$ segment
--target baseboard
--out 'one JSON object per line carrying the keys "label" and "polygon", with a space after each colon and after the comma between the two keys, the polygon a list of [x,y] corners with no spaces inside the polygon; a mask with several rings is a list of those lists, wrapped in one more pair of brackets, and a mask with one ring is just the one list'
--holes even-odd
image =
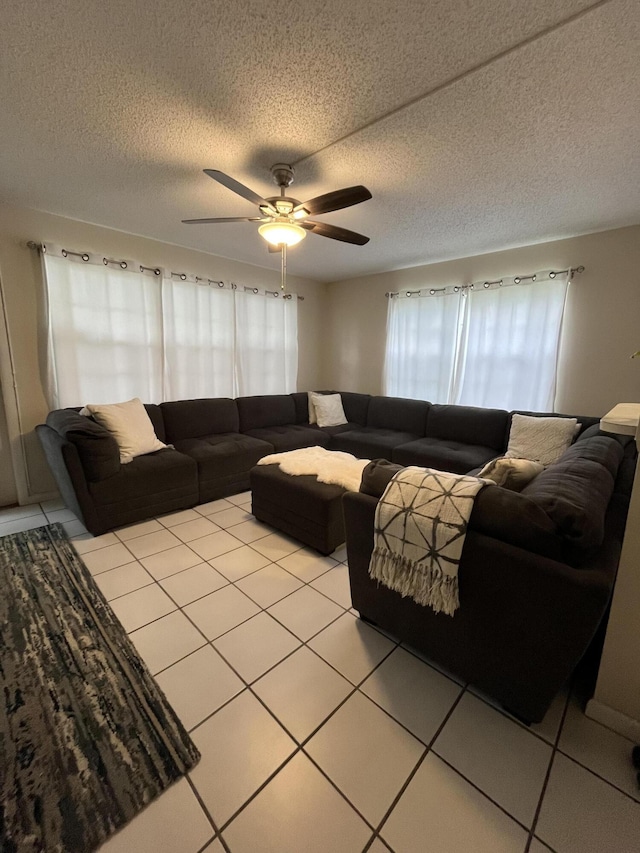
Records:
{"label": "baseboard", "polygon": [[637,744],[640,744],[640,721],[626,715],[592,698],[588,702],[585,711],[585,715]]}

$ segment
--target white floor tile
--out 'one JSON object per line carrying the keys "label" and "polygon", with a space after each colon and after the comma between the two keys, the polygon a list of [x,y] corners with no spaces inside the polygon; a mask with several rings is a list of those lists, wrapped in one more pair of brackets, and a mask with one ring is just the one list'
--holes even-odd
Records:
{"label": "white floor tile", "polygon": [[534,818],[552,753],[551,746],[476,697],[467,692],[459,702],[433,746],[434,751],[525,826],[530,827]]}
{"label": "white floor tile", "polygon": [[89,533],[82,522],[77,519],[67,522],[63,522],[63,527],[68,537],[73,537],[81,535],[85,535]]}
{"label": "white floor tile", "polygon": [[203,559],[198,555],[185,544],[178,544],[177,546],[150,556],[142,558],[140,561],[153,577],[160,580],[192,567],[201,563]]}
{"label": "white floor tile", "polygon": [[260,679],[253,686],[254,691],[265,703],[290,733],[300,742],[309,736],[329,715],[353,689],[352,685],[308,649],[303,647],[299,649]]}
{"label": "white floor tile", "polygon": [[346,544],[344,544],[335,549],[336,550],[329,556],[339,562],[346,562],[347,558]]}
{"label": "white floor tile", "polygon": [[219,499],[195,506],[193,510],[202,515],[207,515],[227,509],[231,508],[235,505],[224,499]]}
{"label": "white floor tile", "polygon": [[253,519],[234,525],[233,535],[243,542],[249,544],[257,541],[269,535],[273,532],[272,528],[265,524]]}
{"label": "white floor tile", "polygon": [[100,853],[169,853],[197,853],[213,834],[214,830],[194,794],[187,780],[182,778],[163,793],[121,830],[99,848]]}
{"label": "white floor tile", "polygon": [[207,516],[211,521],[215,523],[220,527],[225,529],[252,519],[252,515],[241,507],[233,507]]}
{"label": "white floor tile", "polygon": [[[57,498],[46,501],[41,502],[40,505],[43,511],[47,513],[51,511],[62,510],[66,508],[63,498]],[[0,513],[1,516],[1,510]]]}
{"label": "white floor tile", "polygon": [[268,607],[301,587],[302,583],[279,566],[270,564],[265,567],[237,581],[237,587],[263,608]]}
{"label": "white floor tile", "polygon": [[225,823],[291,754],[295,748],[295,743],[253,695],[246,690],[194,730],[192,737],[202,756],[190,776],[204,802],[218,825]]}
{"label": "white floor tile", "polygon": [[19,520],[24,518],[43,515],[43,510],[40,504],[35,503],[27,505],[10,507],[5,507],[0,509],[0,525],[10,522]]}
{"label": "white floor tile", "polygon": [[160,530],[136,537],[127,541],[127,545],[133,554],[139,559],[144,558],[179,545],[181,541],[168,530],[159,526]]}
{"label": "white floor tile", "polygon": [[405,650],[397,647],[359,688],[426,744],[430,742],[460,693],[462,688]]}
{"label": "white floor tile", "polygon": [[176,605],[156,583],[118,598],[111,602],[111,607],[126,631],[131,632],[171,612],[176,609]]}
{"label": "white floor tile", "polygon": [[288,654],[300,645],[299,640],[266,613],[260,613],[215,640],[213,644],[245,681],[252,682],[281,660]]}
{"label": "white floor tile", "polygon": [[22,532],[49,524],[45,514],[41,513],[39,514],[26,516],[7,521],[0,522],[0,536],[8,535],[16,533]]}
{"label": "white floor tile", "polygon": [[218,637],[261,611],[260,608],[245,595],[233,586],[229,585],[185,607],[184,611],[205,635],[210,640]]}
{"label": "white floor tile", "polygon": [[233,853],[256,853],[258,839],[260,853],[353,853],[363,850],[371,834],[371,830],[314,766],[304,754],[298,754],[279,772],[224,832],[224,837]]}
{"label": "white floor tile", "polygon": [[231,581],[235,581],[262,568],[270,563],[269,559],[252,548],[247,545],[243,545],[238,548],[225,554],[216,557],[209,561],[212,566]]}
{"label": "white floor tile", "polygon": [[115,531],[116,535],[121,541],[125,542],[131,539],[151,533],[163,530],[162,526],[156,519],[150,519],[120,528]]}
{"label": "white floor tile", "polygon": [[239,505],[251,500],[251,491],[247,491],[233,495],[227,497],[226,500],[235,505]]}
{"label": "white floor tile", "polygon": [[184,542],[188,542],[218,532],[221,528],[207,518],[201,516],[195,519],[171,527],[171,532]]}
{"label": "white floor tile", "polygon": [[640,848],[640,804],[630,798],[563,755],[556,752],[535,835],[559,853],[636,853]]}
{"label": "white floor tile", "polygon": [[346,566],[340,564],[311,582],[311,586],[326,595],[347,610],[352,607],[348,570]]}
{"label": "white floor tile", "polygon": [[152,674],[158,673],[204,645],[205,641],[202,636],[180,611],[175,611],[131,633],[130,637],[138,652],[145,662]]}
{"label": "white floor tile", "polygon": [[[135,558],[131,553],[123,544],[119,543],[82,553],[81,554],[83,561],[89,570],[93,575],[130,563],[135,562]],[[73,542],[74,546],[77,550],[78,542]]]}
{"label": "white floor tile", "polygon": [[394,647],[392,642],[357,618],[346,612],[342,617],[332,623],[319,634],[309,641],[309,646],[354,684],[358,684],[370,674],[373,670]]}
{"label": "white floor tile", "polygon": [[157,519],[163,527],[171,528],[177,525],[190,521],[196,520],[201,517],[200,514],[193,509],[185,509],[187,510],[182,510],[158,517]]}
{"label": "white floor tile", "polygon": [[270,558],[271,562],[276,562],[290,554],[300,549],[301,543],[281,533],[270,533],[269,535],[254,542],[252,546],[261,553]]}
{"label": "white floor tile", "polygon": [[139,563],[135,562],[96,575],[95,580],[98,586],[108,601],[154,583],[154,580]]}
{"label": "white floor tile", "polygon": [[93,551],[101,549],[111,545],[118,544],[119,540],[113,532],[110,532],[99,536],[83,539],[78,539],[73,542],[74,547],[78,554],[83,555]]}
{"label": "white floor tile", "polygon": [[361,693],[357,692],[346,701],[307,744],[305,749],[367,820],[375,825],[380,821],[423,754],[426,748]]}
{"label": "white floor tile", "polygon": [[288,571],[295,575],[301,580],[308,583],[323,574],[338,564],[333,558],[323,556],[306,548],[302,549],[279,560],[278,563]]}
{"label": "white floor tile", "polygon": [[606,728],[597,722],[586,717],[577,701],[573,699],[570,703],[559,743],[559,749],[600,776],[620,788],[635,799],[640,800],[640,790],[636,778],[637,771],[633,768],[630,757],[634,744],[622,736]]}
{"label": "white floor tile", "polygon": [[425,839],[429,838],[429,849],[441,853],[459,853],[466,850],[475,853],[523,853],[527,842],[526,831],[433,754],[428,754],[379,833],[393,850],[403,853],[425,853]]}
{"label": "white floor tile", "polygon": [[191,729],[244,689],[245,685],[210,645],[206,645],[158,674],[155,678],[186,729]]}
{"label": "white floor tile", "polygon": [[176,603],[181,607],[207,595],[227,585],[229,581],[207,563],[202,563],[186,570],[163,579],[160,584]]}
{"label": "white floor tile", "polygon": [[194,540],[190,542],[190,547],[205,560],[211,560],[220,555],[241,547],[242,543],[225,531],[219,531]]}
{"label": "white floor tile", "polygon": [[338,605],[308,586],[304,586],[298,590],[267,609],[269,613],[304,642],[320,631],[344,612]]}
{"label": "white floor tile", "polygon": [[74,512],[64,507],[63,509],[53,510],[46,512],[46,516],[49,523],[60,522],[58,523],[77,521],[77,517]]}

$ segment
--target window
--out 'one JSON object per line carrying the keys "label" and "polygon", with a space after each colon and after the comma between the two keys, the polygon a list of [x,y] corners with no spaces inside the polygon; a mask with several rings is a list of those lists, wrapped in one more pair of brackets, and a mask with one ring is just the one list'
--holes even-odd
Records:
{"label": "window", "polygon": [[145,402],[202,397],[286,393],[296,390],[298,350],[297,345],[297,298],[286,299],[252,289],[247,292],[200,282],[190,275],[182,280],[154,275],[154,270],[143,271],[139,264],[128,263],[127,269],[105,265],[102,258],[75,255],[65,258],[48,246],[44,259],[47,300],[49,404],[55,407],[124,400],[137,396]]}
{"label": "window", "polygon": [[567,285],[561,278],[538,275],[534,281],[494,283],[488,287],[445,288],[434,294],[397,295],[390,299],[385,367],[385,393],[439,402],[511,409],[547,410],[553,408],[559,340]]}

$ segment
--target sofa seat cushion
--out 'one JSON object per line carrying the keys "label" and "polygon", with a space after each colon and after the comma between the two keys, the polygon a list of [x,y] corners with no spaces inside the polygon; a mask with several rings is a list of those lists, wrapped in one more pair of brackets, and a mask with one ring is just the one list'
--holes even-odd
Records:
{"label": "sofa seat cushion", "polygon": [[393,451],[392,460],[403,465],[414,465],[433,468],[459,474],[465,474],[473,469],[484,465],[498,455],[494,448],[443,439],[431,438],[422,438],[417,440],[397,446]]}
{"label": "sofa seat cushion", "polygon": [[264,456],[273,452],[272,445],[251,436],[234,433],[214,434],[196,439],[186,439],[175,443],[176,450],[185,454],[197,463],[199,481],[215,480],[242,472],[247,472]]}
{"label": "sofa seat cushion", "polygon": [[272,445],[275,452],[283,452],[295,449],[319,445],[325,447],[329,444],[330,436],[320,429],[314,429],[311,425],[291,424],[252,429],[247,431],[247,435]]}
{"label": "sofa seat cushion", "polygon": [[356,429],[363,429],[363,425],[358,423],[349,423],[328,427],[319,428],[316,422],[316,424],[309,425],[309,428],[318,430],[322,433],[329,436],[338,435],[345,432]]}
{"label": "sofa seat cushion", "polygon": [[415,440],[418,436],[414,434],[383,428],[364,427],[352,429],[338,434],[332,435],[329,449],[351,453],[357,457],[366,459],[377,458],[383,458],[391,460],[393,449],[399,445]]}
{"label": "sofa seat cushion", "polygon": [[134,458],[130,463],[121,466],[117,474],[95,482],[89,482],[89,491],[97,506],[116,504],[122,508],[142,506],[150,502],[160,507],[164,499],[170,499],[174,496],[181,495],[193,499],[192,503],[197,502],[198,490],[197,465],[192,459],[174,449],[168,448],[156,452]]}

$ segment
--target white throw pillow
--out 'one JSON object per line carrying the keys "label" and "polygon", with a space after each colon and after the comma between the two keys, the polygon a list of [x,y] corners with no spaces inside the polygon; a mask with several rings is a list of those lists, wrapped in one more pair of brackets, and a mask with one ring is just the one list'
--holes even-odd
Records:
{"label": "white throw pillow", "polygon": [[505,456],[509,458],[526,459],[539,462],[546,467],[559,459],[572,442],[576,432],[577,418],[536,417],[513,414],[508,446]]}
{"label": "white throw pillow", "polygon": [[140,399],[135,398],[124,403],[97,405],[89,404],[85,407],[98,423],[107,429],[114,436],[120,451],[120,461],[124,464],[131,462],[134,457],[157,451],[168,446],[157,438],[153,425]]}
{"label": "white throw pillow", "polygon": [[318,427],[327,427],[340,425],[348,423],[344,412],[340,394],[328,395],[322,395],[316,394],[314,401],[315,410]]}
{"label": "white throw pillow", "polygon": [[309,424],[315,424],[317,421],[314,400],[315,396],[321,396],[316,392],[308,391],[308,416]]}
{"label": "white throw pillow", "polygon": [[489,462],[477,475],[480,478],[488,479],[509,490],[520,491],[540,473],[545,469],[541,463],[525,459],[500,457]]}

